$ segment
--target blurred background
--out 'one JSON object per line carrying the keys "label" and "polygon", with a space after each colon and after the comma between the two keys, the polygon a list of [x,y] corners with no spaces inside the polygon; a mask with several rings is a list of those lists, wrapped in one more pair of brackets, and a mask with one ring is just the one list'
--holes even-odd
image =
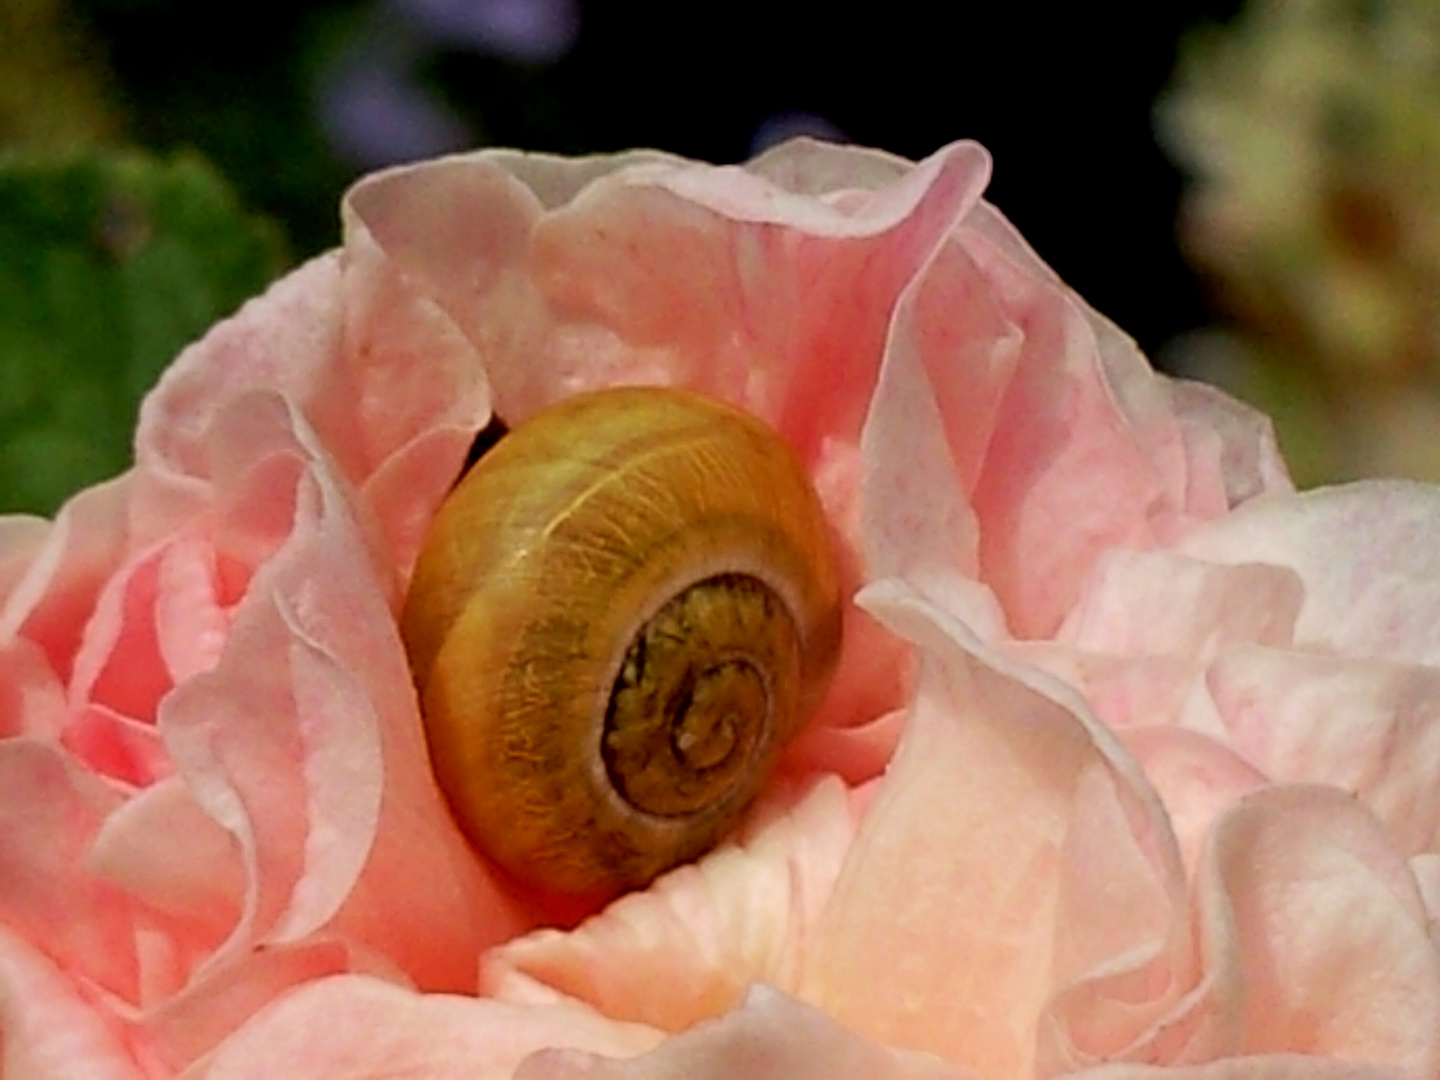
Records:
{"label": "blurred background", "polygon": [[265,0],[229,7],[176,0],[0,0],[0,509],[52,510],[59,495],[124,466],[135,400],[179,347],[287,266],[338,242],[337,200],[356,175],[387,164],[485,144],[574,153],[649,145],[713,162],[736,162],[791,134],[808,133],[922,157],[957,137],[981,140],[996,159],[989,197],[1067,281],[1168,370],[1216,381],[1275,415],[1298,480],[1306,484],[1383,472],[1440,479],[1440,10],[1438,0],[1185,0],[1151,5],[966,5],[957,31],[951,6],[892,0],[861,18],[837,18],[830,7],[736,1],[707,8],[627,0]]}

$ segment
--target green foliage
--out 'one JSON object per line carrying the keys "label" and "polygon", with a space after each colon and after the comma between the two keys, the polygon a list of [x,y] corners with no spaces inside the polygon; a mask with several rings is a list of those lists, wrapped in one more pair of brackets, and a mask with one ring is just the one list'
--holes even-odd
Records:
{"label": "green foliage", "polygon": [[283,245],[274,224],[243,212],[226,183],[200,159],[185,154],[162,160],[131,152],[93,152],[56,161],[21,157],[0,160],[0,511],[53,512],[69,493],[128,468],[138,402],[179,350],[260,290],[283,268]]}

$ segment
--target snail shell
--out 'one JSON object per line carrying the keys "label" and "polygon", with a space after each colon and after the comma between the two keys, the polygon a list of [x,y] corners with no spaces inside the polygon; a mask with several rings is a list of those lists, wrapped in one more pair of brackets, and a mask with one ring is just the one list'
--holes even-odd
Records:
{"label": "snail shell", "polygon": [[440,509],[417,563],[401,622],[438,782],[473,843],[518,878],[549,891],[592,894],[634,887],[714,846],[759,792],[785,744],[819,703],[839,652],[839,588],[826,518],[793,451],[758,420],[717,401],[669,388],[622,388],[571,398],[510,432],[467,474]]}

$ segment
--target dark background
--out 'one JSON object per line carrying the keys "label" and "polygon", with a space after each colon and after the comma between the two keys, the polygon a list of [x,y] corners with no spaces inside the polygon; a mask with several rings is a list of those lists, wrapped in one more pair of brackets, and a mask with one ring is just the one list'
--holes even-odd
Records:
{"label": "dark background", "polygon": [[[572,153],[647,145],[718,163],[744,160],[774,118],[801,113],[800,126],[830,128],[847,139],[918,159],[957,137],[986,144],[996,161],[989,196],[1068,282],[1154,353],[1175,334],[1209,321],[1200,288],[1174,246],[1174,223],[1182,179],[1156,143],[1152,107],[1172,74],[1178,42],[1188,27],[1233,16],[1236,0],[1122,5],[987,5],[885,2],[852,17],[822,5],[605,2],[539,5],[542,12],[569,14],[541,45],[443,27],[478,11],[521,17],[537,8],[523,0],[389,0],[199,4],[189,0],[75,0],[75,12],[95,41],[117,97],[127,139],[156,149],[199,148],[238,186],[245,200],[282,221],[296,259],[337,242],[337,201],[347,182],[370,166],[462,146],[505,145]],[[395,104],[395,85],[431,110],[423,116]]]}

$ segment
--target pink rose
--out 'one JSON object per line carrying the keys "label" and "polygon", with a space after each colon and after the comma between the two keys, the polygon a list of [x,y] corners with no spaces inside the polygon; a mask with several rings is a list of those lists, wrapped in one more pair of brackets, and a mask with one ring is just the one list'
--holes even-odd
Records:
{"label": "pink rose", "polygon": [[[1131,342],[1066,289],[981,196],[989,160],[975,144],[957,144],[916,165],[876,152],[795,141],[736,170],[647,153],[574,160],[488,151],[371,176],[345,199],[345,247],[299,269],[181,355],[142,408],[132,472],[74,498],[53,522],[0,518],[0,1038],[5,1078],[470,1077],[1022,1077],[1079,1071],[1127,1079],[1164,1065],[1197,1077],[1432,1076],[1440,1069],[1440,963],[1432,928],[1440,893],[1440,596],[1440,491],[1393,483],[1293,494],[1264,419],[1215,392],[1154,375]],[[852,605],[838,677],[825,704],[734,841],[599,910],[555,906],[511,883],[463,842],[432,780],[395,617],[425,528],[491,408],[512,424],[585,388],[626,383],[678,383],[732,401],[768,421],[803,458],[837,531]]]}

